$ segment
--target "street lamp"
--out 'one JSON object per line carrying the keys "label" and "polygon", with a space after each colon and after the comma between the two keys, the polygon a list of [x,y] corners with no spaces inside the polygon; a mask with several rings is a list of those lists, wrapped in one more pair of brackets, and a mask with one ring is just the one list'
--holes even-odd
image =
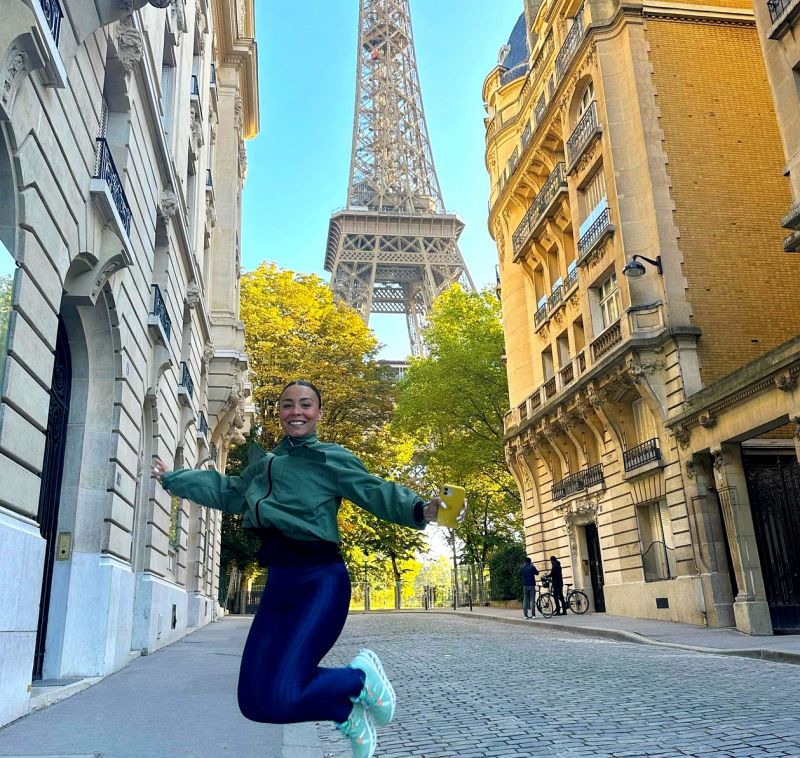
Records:
{"label": "street lamp", "polygon": [[642,260],[656,267],[658,274],[663,276],[663,270],[660,255],[653,259],[638,254],[633,256],[629,262],[625,265],[622,272],[626,277],[633,278],[638,278],[644,275],[646,272],[645,266],[637,261]]}

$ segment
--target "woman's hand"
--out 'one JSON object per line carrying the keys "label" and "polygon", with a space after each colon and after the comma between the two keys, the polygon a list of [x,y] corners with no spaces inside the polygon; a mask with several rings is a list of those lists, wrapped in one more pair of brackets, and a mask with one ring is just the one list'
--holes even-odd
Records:
{"label": "woman's hand", "polygon": [[[447,507],[441,497],[436,496],[423,506],[423,516],[427,522],[438,522],[438,517],[439,509]],[[462,523],[465,517],[467,508],[467,503],[466,500],[457,518],[458,524]]]}
{"label": "woman's hand", "polygon": [[155,456],[153,460],[152,471],[152,475],[157,481],[161,482],[162,475],[168,471],[166,465],[160,457]]}

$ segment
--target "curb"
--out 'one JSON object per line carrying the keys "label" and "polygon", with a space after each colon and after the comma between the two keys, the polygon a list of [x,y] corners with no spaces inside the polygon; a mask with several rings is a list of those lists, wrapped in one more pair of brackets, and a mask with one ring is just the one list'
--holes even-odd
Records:
{"label": "curb", "polygon": [[548,620],[546,626],[538,623],[532,624],[524,619],[518,619],[486,614],[475,614],[463,611],[447,611],[449,614],[471,619],[487,619],[504,623],[523,625],[529,628],[556,630],[580,635],[689,651],[705,654],[743,657],[777,663],[800,665],[800,653],[772,650],[763,648],[745,649],[724,649],[655,640],[639,633],[623,630],[592,627],[576,627]]}

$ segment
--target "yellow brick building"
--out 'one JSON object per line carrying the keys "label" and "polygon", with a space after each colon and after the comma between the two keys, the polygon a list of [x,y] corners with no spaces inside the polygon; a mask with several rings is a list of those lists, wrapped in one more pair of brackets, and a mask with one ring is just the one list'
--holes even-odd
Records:
{"label": "yellow brick building", "polygon": [[[719,463],[712,445],[731,447],[729,438],[695,444],[716,419],[693,411],[692,400],[713,388],[718,403],[731,373],[771,357],[800,332],[800,310],[795,305],[800,259],[783,253],[781,229],[770,221],[786,212],[790,198],[781,170],[784,159],[751,6],[744,2],[620,4],[611,0],[529,2],[484,86],[487,140],[486,162],[491,181],[489,227],[498,247],[511,407],[505,421],[507,460],[522,493],[528,553],[541,565],[552,554],[560,557],[569,581],[587,590],[595,609],[626,615],[732,626],[754,633],[771,633],[770,611],[753,548],[753,523],[740,515],[749,504],[740,447]],[[781,390],[766,372],[781,402],[764,428],[748,427],[752,444],[768,451],[793,446],[790,421],[795,389]],[[718,482],[702,478],[714,460]],[[733,486],[737,506],[726,506]]]}

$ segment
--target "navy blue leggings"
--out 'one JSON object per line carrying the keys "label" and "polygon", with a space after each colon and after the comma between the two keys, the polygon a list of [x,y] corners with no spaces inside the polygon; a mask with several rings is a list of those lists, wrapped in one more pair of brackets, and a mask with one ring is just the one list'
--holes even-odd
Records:
{"label": "navy blue leggings", "polygon": [[350,578],[343,562],[310,566],[271,566],[263,595],[244,648],[238,687],[238,702],[242,714],[250,720],[267,723],[292,723],[308,721],[346,721],[352,708],[351,697],[357,696],[363,688],[363,672],[350,668],[320,668],[319,663],[337,640],[345,624],[351,595]]}

